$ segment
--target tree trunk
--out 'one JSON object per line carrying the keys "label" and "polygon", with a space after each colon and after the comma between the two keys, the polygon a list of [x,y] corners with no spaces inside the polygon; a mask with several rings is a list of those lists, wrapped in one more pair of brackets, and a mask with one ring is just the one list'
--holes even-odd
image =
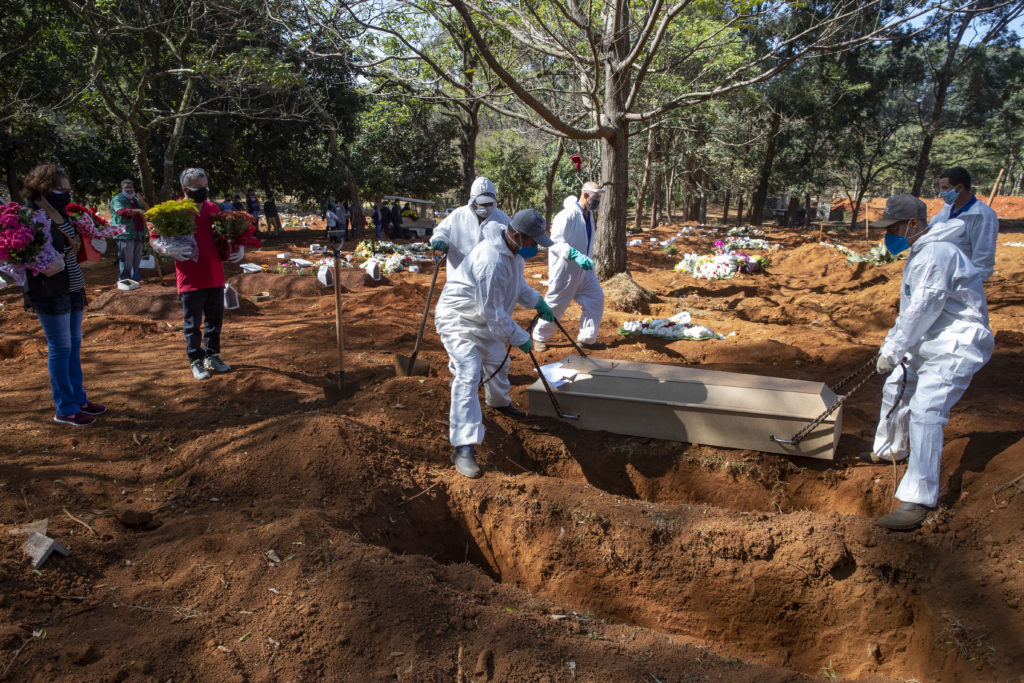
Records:
{"label": "tree trunk", "polygon": [[646,198],[646,194],[652,167],[654,153],[656,148],[657,128],[652,126],[649,131],[644,174],[638,191],[636,203],[635,228],[638,231],[642,229],[642,225],[644,205]]}
{"label": "tree trunk", "polygon": [[731,188],[727,188],[725,194],[723,206],[723,211],[722,222],[723,226],[728,224],[728,217],[730,205],[731,193]]}
{"label": "tree trunk", "polygon": [[737,226],[742,225],[743,221],[744,205],[745,194],[741,193],[738,198],[737,217]]}
{"label": "tree trunk", "polygon": [[5,163],[5,181],[8,187],[10,200],[20,204],[24,204],[24,200],[21,193],[21,186],[12,159],[8,157]]}
{"label": "tree trunk", "polygon": [[554,204],[553,187],[558,166],[564,154],[564,142],[562,138],[558,138],[555,154],[547,169],[545,180],[544,215],[546,224],[550,227]]}
{"label": "tree trunk", "polygon": [[339,157],[341,170],[348,188],[348,193],[352,202],[353,212],[351,221],[352,235],[357,241],[363,238],[364,216],[362,202],[359,195],[359,186],[351,169],[347,163]]}
{"label": "tree trunk", "polygon": [[152,169],[149,163],[146,151],[149,133],[147,129],[130,120],[129,129],[131,133],[133,150],[135,154],[135,160],[140,176],[144,198],[152,206],[158,203],[156,190],[153,177]]}
{"label": "tree trunk", "polygon": [[652,199],[651,214],[648,228],[652,230],[658,226],[658,220],[661,208],[660,203],[662,198],[661,194],[662,176],[660,170],[655,170],[652,191]]}
{"label": "tree trunk", "polygon": [[763,222],[763,217],[770,179],[776,153],[778,132],[781,124],[781,115],[777,112],[773,114],[768,135],[768,145],[760,173],[760,177],[757,189],[750,208],[751,215],[750,222],[756,226],[761,226]]}
{"label": "tree trunk", "polygon": [[673,222],[673,190],[676,178],[676,172],[674,168],[670,173],[666,191],[666,199],[665,203],[666,207],[667,223],[670,224]]}
{"label": "tree trunk", "polygon": [[[626,124],[621,119],[621,108],[616,119],[617,124],[613,136],[601,141],[601,156],[602,186],[606,189],[605,200],[601,202],[595,247],[598,278],[604,280],[626,270],[626,230],[628,199],[628,138]],[[606,114],[611,116],[612,112],[606,109]]]}
{"label": "tree trunk", "polygon": [[707,222],[707,193],[702,192],[700,196],[699,213],[699,223],[704,226]]}
{"label": "tree trunk", "polygon": [[797,211],[799,207],[799,201],[795,196],[791,196],[787,208],[785,220],[785,228],[792,228],[794,224]]}
{"label": "tree trunk", "polygon": [[806,193],[804,203],[804,220],[803,225],[804,231],[808,231],[811,221],[811,195],[808,193]]}
{"label": "tree trunk", "polygon": [[941,133],[941,120],[947,95],[954,76],[953,64],[958,48],[969,25],[975,15],[971,12],[965,12],[962,16],[955,39],[947,42],[948,47],[944,63],[936,75],[935,80],[935,95],[928,119],[923,128],[922,144],[915,171],[915,179],[910,193],[916,197],[920,196],[924,180],[930,161],[930,151],[936,137]]}
{"label": "tree trunk", "polygon": [[469,102],[464,105],[462,109],[464,116],[459,115],[460,129],[459,147],[462,160],[463,182],[463,197],[468,201],[472,184],[476,176],[475,166],[476,144],[479,131],[479,103]]}
{"label": "tree trunk", "polygon": [[175,167],[176,154],[183,136],[187,119],[181,115],[190,104],[194,90],[194,78],[188,78],[178,109],[179,116],[175,119],[174,126],[163,155],[163,177],[161,199],[167,200],[175,196],[174,182],[177,178]]}

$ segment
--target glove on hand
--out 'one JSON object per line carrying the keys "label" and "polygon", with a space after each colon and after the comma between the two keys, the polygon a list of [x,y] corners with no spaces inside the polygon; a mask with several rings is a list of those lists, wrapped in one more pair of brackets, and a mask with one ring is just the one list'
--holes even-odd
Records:
{"label": "glove on hand", "polygon": [[569,259],[573,261],[584,270],[592,270],[594,265],[593,261],[588,257],[574,248],[570,248],[569,253]]}
{"label": "glove on hand", "polygon": [[237,251],[230,252],[228,260],[232,263],[238,263],[242,261],[244,256],[244,246],[240,246]]}
{"label": "glove on hand", "polygon": [[186,261],[191,259],[193,255],[193,248],[189,245],[182,245],[170,242],[162,238],[158,237],[153,239],[151,243],[154,249],[158,254],[172,258],[179,261]]}
{"label": "glove on hand", "polygon": [[107,249],[107,244],[106,239],[100,238],[93,238],[89,241],[93,249],[100,254],[104,254]]}
{"label": "glove on hand", "polygon": [[888,374],[895,368],[895,363],[881,355],[879,355],[876,364],[876,370],[878,374]]}
{"label": "glove on hand", "polygon": [[548,305],[543,297],[539,297],[535,308],[538,312],[541,318],[549,322],[555,322],[555,318],[554,313],[550,306]]}
{"label": "glove on hand", "polygon": [[532,338],[529,338],[525,343],[518,345],[519,349],[528,354],[532,351],[533,345]]}
{"label": "glove on hand", "polygon": [[446,253],[448,249],[448,245],[445,241],[438,239],[430,241],[430,245],[432,249]]}

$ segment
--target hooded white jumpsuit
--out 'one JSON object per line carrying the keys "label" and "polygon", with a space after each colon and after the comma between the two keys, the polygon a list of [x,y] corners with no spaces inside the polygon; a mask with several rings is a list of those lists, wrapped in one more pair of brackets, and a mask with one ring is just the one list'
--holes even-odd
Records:
{"label": "hooded white jumpsuit", "polygon": [[[577,339],[581,344],[597,342],[598,330],[603,316],[604,294],[596,274],[593,270],[584,270],[569,258],[569,247],[591,258],[595,235],[592,212],[589,233],[587,222],[576,197],[570,196],[563,201],[563,210],[556,215],[552,222],[551,238],[556,243],[548,249],[549,281],[545,301],[552,309],[556,319],[560,320],[571,302],[575,299],[581,306],[580,324]],[[557,329],[556,323],[540,320],[533,333],[534,340],[546,342]]]}
{"label": "hooded white jumpsuit", "polygon": [[[483,238],[482,225],[474,210],[473,204],[476,198],[482,194],[487,194],[494,198],[496,191],[492,182],[482,177],[476,179],[472,186],[468,204],[455,210],[433,230],[431,240],[442,240],[448,244],[447,259],[447,269],[450,278],[451,271],[459,268],[463,260]],[[509,225],[511,219],[499,209],[495,208],[485,222],[496,222],[504,227]]]}
{"label": "hooded white jumpsuit", "polygon": [[[518,346],[529,340],[529,334],[510,317],[517,303],[527,308],[534,308],[541,295],[529,287],[524,277],[524,260],[510,250],[502,238],[503,225],[484,224],[484,239],[469,254],[457,269],[449,271],[447,283],[438,302],[435,314],[435,326],[448,353],[453,374],[449,422],[451,445],[458,446],[482,443],[485,430],[477,391],[479,384],[503,362],[506,345]],[[488,406],[501,407],[510,405],[510,385],[505,371],[498,373],[485,384],[485,397]]]}
{"label": "hooded white jumpsuit", "polygon": [[929,231],[913,244],[903,273],[899,316],[880,349],[881,356],[895,364],[906,357],[906,387],[900,404],[889,422],[886,417],[895,400],[903,370],[897,365],[885,382],[879,423],[874,440],[874,452],[880,456],[899,459],[906,456],[909,441],[909,465],[895,494],[898,500],[934,507],[938,502],[940,467],[943,444],[943,428],[948,422],[950,411],[968,386],[973,376],[992,356],[994,338],[988,326],[987,303],[980,274],[957,244],[963,237],[964,221],[954,220],[933,224]]}
{"label": "hooded white jumpsuit", "polygon": [[987,282],[993,274],[999,227],[997,215],[993,210],[975,197],[974,197],[952,217],[953,204],[945,204],[938,214],[929,221],[929,226],[955,219],[964,222],[964,230],[955,242],[977,269],[983,282]]}

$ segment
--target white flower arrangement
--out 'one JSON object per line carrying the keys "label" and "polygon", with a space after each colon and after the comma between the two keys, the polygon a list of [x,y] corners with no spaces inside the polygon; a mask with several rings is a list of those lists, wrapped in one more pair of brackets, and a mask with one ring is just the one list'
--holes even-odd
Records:
{"label": "white flower arrangement", "polygon": [[632,334],[642,334],[666,339],[700,341],[710,339],[725,339],[722,335],[716,333],[708,327],[690,324],[691,316],[688,312],[680,312],[668,318],[646,318],[636,321],[626,321],[619,330],[619,335],[628,336]]}
{"label": "white flower arrangement", "polygon": [[728,237],[724,245],[726,250],[758,250],[765,251],[779,249],[779,245],[773,245],[766,240],[747,236],[739,236],[737,237]]}
{"label": "white flower arrangement", "polygon": [[730,229],[726,234],[730,236],[737,236],[760,237],[764,235],[764,231],[753,227],[751,224]]}

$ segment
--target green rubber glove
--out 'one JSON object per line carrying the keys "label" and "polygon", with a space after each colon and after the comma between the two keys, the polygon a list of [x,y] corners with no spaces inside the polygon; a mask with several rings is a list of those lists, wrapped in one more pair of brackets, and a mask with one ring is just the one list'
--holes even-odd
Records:
{"label": "green rubber glove", "polygon": [[431,241],[430,245],[433,250],[440,251],[447,254],[448,245],[444,240],[436,239]]}
{"label": "green rubber glove", "polygon": [[529,338],[525,343],[518,345],[519,349],[528,354],[532,351],[533,345],[532,338]]}
{"label": "green rubber glove", "polygon": [[582,268],[584,270],[592,270],[594,265],[593,261],[588,257],[574,248],[570,248],[569,253],[569,258]]}
{"label": "green rubber glove", "polygon": [[543,297],[539,297],[535,308],[538,312],[541,318],[549,322],[555,322],[555,318],[554,313],[550,306],[546,302]]}

